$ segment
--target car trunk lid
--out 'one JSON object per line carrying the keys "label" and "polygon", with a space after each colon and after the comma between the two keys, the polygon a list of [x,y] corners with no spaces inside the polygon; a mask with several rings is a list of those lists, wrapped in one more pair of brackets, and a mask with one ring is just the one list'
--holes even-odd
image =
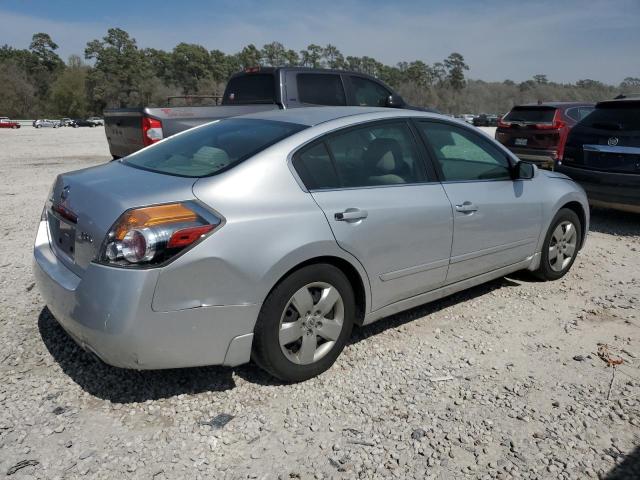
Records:
{"label": "car trunk lid", "polygon": [[112,162],[108,164],[59,175],[56,179],[46,206],[49,231],[49,239],[52,249],[60,260],[77,275],[81,276],[87,267],[97,256],[107,233],[116,220],[127,210],[131,208],[161,203],[194,199],[192,188],[195,179],[159,174],[131,167],[119,162]]}

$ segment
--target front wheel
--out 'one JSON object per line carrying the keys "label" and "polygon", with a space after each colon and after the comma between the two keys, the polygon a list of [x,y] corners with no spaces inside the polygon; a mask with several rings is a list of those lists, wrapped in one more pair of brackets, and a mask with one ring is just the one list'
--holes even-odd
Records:
{"label": "front wheel", "polygon": [[564,276],[569,270],[573,264],[578,252],[582,237],[582,226],[576,213],[572,210],[563,208],[555,216],[546,235],[542,250],[541,264],[534,274],[542,280],[555,280]]}
{"label": "front wheel", "polygon": [[291,382],[302,381],[318,375],[331,367],[343,349],[351,334],[355,312],[355,303],[353,290],[346,276],[337,268],[328,264],[317,264],[301,268],[287,277],[273,289],[263,304],[254,332],[254,338],[252,359],[262,368],[281,380]]}

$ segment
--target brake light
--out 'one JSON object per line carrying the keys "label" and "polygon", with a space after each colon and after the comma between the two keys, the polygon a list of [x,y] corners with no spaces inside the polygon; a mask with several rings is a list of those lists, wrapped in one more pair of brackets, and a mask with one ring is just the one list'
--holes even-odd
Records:
{"label": "brake light", "polygon": [[142,117],[142,126],[143,144],[147,146],[162,140],[163,136],[162,124],[160,120],[155,119],[147,117]]}
{"label": "brake light", "polygon": [[499,119],[497,124],[498,128],[510,128],[511,126],[511,122],[506,122],[501,119]]}
{"label": "brake light", "polygon": [[260,71],[260,66],[254,66],[252,67],[246,67],[244,70],[245,73],[256,73]]}
{"label": "brake light", "polygon": [[189,202],[176,203],[131,209],[123,214],[112,227],[103,244],[98,261],[109,265],[131,267],[138,265],[151,266],[165,263],[189,247],[195,245],[222,223],[221,219],[207,210],[196,202]]}

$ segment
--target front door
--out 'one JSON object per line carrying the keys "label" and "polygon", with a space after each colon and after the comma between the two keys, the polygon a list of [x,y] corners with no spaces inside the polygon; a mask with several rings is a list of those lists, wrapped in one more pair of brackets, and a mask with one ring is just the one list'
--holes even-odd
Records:
{"label": "front door", "polygon": [[521,262],[534,254],[541,228],[542,216],[542,203],[535,188],[535,183],[530,180],[512,180],[509,160],[506,154],[484,137],[483,133],[445,122],[425,122],[418,122],[419,129],[428,143],[447,195],[453,206],[454,224],[454,233],[450,265],[446,283],[452,283],[503,267]]}
{"label": "front door", "polygon": [[338,244],[358,259],[366,270],[371,284],[373,310],[441,286],[445,282],[452,240],[452,208],[441,184],[428,177],[412,131],[405,121],[371,123],[332,134],[297,154],[294,164],[303,181],[325,214]]}

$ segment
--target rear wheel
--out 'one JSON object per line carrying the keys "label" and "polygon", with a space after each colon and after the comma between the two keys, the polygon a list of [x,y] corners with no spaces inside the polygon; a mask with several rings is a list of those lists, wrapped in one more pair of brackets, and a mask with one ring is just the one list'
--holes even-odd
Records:
{"label": "rear wheel", "polygon": [[343,349],[351,334],[355,312],[355,302],[352,288],[346,276],[336,267],[326,264],[317,264],[301,268],[290,275],[274,288],[263,304],[254,332],[253,359],[259,366],[281,380],[294,382],[304,380],[318,375],[328,369],[335,361]]}
{"label": "rear wheel", "polygon": [[534,274],[538,277],[544,280],[555,280],[560,278],[566,274],[574,263],[582,237],[582,227],[579,219],[576,213],[572,210],[563,208],[556,215],[546,235],[542,250],[541,264]]}

